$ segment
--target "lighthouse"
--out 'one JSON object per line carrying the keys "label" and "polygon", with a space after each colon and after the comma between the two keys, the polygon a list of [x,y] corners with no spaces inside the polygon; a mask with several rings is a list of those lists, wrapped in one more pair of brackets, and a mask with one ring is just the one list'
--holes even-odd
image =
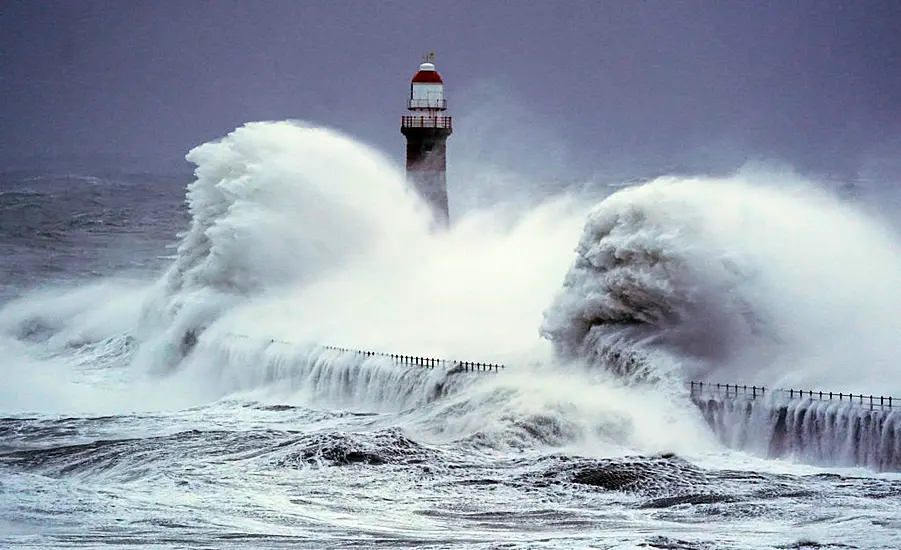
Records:
{"label": "lighthouse", "polygon": [[411,81],[407,107],[409,112],[401,119],[401,132],[406,138],[406,169],[407,179],[431,208],[437,227],[447,227],[449,223],[449,213],[446,180],[446,141],[452,132],[452,118],[444,114],[447,108],[447,103],[444,95],[443,82],[433,63],[434,54],[429,54],[423,60]]}

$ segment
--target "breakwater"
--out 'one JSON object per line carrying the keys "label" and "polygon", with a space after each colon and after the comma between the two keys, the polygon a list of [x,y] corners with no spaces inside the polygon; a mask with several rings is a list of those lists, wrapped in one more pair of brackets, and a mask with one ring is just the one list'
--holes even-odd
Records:
{"label": "breakwater", "polygon": [[[693,403],[699,408],[712,431],[725,446],[772,458],[788,458],[809,463],[832,466],[861,466],[881,471],[901,471],[901,399],[890,396],[879,396],[804,389],[787,389],[703,382],[689,382],[687,386]],[[358,357],[361,362],[374,358],[387,359],[400,366],[424,369],[440,369],[449,373],[497,373],[509,368],[502,364],[475,361],[453,360],[331,346],[314,346],[320,349]],[[268,343],[297,346],[296,343],[272,339]]]}
{"label": "breakwater", "polygon": [[[773,458],[788,458],[814,464],[834,466],[862,466],[880,471],[901,471],[901,399],[890,396],[878,396],[829,391],[773,388],[692,381],[687,384],[692,401],[699,408],[718,439],[727,447]],[[469,361],[457,361],[323,346],[327,349],[364,358],[379,356],[391,359],[398,365],[428,368],[442,368],[452,372],[500,372],[506,365]]]}
{"label": "breakwater", "polygon": [[406,355],[351,349],[332,346],[321,346],[325,349],[342,353],[356,355],[363,359],[373,357],[382,357],[391,360],[400,365],[428,368],[441,368],[454,372],[497,372],[505,368],[505,365],[491,363],[470,361],[452,360]]}
{"label": "breakwater", "polygon": [[690,386],[691,399],[701,410],[707,422],[720,441],[726,446],[773,458],[790,458],[814,464],[841,466],[862,466],[881,471],[901,471],[901,400],[891,397],[796,389],[771,389],[754,386],[692,382]]}

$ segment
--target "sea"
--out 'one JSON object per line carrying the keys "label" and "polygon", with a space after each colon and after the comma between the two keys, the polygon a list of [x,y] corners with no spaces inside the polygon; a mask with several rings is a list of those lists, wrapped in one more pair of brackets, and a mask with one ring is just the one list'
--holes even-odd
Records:
{"label": "sea", "polygon": [[[723,176],[666,176],[521,200],[515,197],[453,212],[450,229],[435,228],[426,205],[406,186],[402,169],[384,153],[333,130],[297,122],[253,122],[187,153],[194,175],[173,176],[102,171],[4,170],[0,179],[0,548],[296,549],[300,548],[633,549],[901,549],[901,473],[829,451],[841,435],[820,441],[814,459],[800,447],[775,457],[763,447],[725,439],[694,404],[688,384],[694,381],[901,396],[901,259],[897,226],[883,211],[788,169],[754,165]],[[744,418],[746,434],[772,434],[773,415]],[[901,421],[896,433],[877,453],[901,444]],[[503,366],[486,371],[460,368],[471,363]]]}

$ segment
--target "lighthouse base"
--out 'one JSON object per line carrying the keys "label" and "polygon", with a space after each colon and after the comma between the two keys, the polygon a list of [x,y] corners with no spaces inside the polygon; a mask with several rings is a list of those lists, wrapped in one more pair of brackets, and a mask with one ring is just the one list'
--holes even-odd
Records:
{"label": "lighthouse base", "polygon": [[400,128],[407,139],[406,158],[407,180],[418,192],[423,199],[431,208],[437,225],[441,227],[447,227],[449,223],[449,210],[446,180],[446,141],[452,130],[448,127],[405,127]]}
{"label": "lighthouse base", "polygon": [[449,227],[449,206],[445,172],[435,172],[413,171],[407,170],[407,181],[419,194],[424,201],[429,205],[432,212],[435,228],[443,228]]}

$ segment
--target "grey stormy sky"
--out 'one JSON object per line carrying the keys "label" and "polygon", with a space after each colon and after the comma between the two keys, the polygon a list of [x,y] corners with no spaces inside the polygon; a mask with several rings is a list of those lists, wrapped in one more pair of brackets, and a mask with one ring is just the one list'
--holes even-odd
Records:
{"label": "grey stormy sky", "polygon": [[802,170],[853,173],[874,159],[897,158],[901,137],[901,1],[641,1],[459,0],[440,2],[382,1],[87,0],[1,0],[0,11],[0,161],[8,166],[32,156],[49,164],[83,156],[150,170],[188,170],[183,155],[189,148],[251,120],[297,118],[336,127],[400,159],[404,147],[398,128],[409,81],[423,53],[434,49],[457,127],[450,148],[491,161],[514,163],[523,158],[574,174],[619,169],[683,166],[693,169],[732,167],[755,157],[787,162]]}

